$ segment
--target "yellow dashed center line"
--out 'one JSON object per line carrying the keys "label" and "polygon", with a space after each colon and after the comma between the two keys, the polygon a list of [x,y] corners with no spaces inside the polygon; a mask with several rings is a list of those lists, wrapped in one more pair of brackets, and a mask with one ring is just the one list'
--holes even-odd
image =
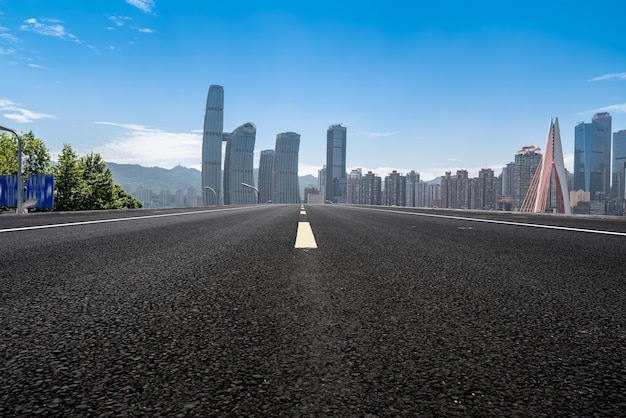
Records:
{"label": "yellow dashed center line", "polygon": [[[316,241],[311,227],[309,222],[305,221],[299,221],[298,224],[297,235],[296,237],[295,248],[317,248]],[[300,215],[307,215],[303,205],[300,210]]]}

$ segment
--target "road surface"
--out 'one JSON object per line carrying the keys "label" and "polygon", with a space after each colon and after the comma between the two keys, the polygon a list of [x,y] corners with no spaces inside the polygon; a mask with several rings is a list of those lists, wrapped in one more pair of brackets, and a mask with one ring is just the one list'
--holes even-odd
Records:
{"label": "road surface", "polygon": [[[111,211],[0,217],[0,416],[398,416],[620,416],[626,409],[626,221],[615,220],[323,205],[262,205],[249,207],[159,211]],[[301,224],[309,225],[313,240],[301,237],[302,248],[295,248]]]}

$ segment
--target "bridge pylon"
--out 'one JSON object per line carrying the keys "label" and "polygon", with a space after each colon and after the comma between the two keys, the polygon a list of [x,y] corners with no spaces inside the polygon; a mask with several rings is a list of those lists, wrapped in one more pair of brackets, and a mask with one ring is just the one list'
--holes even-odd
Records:
{"label": "bridge pylon", "polygon": [[520,210],[522,212],[528,212],[541,213],[545,212],[550,192],[550,185],[553,178],[556,190],[556,199],[557,213],[571,214],[571,210],[569,200],[569,192],[566,179],[563,157],[558,118],[552,119],[551,117],[547,141],[544,154],[536,170],[527,193],[522,203]]}

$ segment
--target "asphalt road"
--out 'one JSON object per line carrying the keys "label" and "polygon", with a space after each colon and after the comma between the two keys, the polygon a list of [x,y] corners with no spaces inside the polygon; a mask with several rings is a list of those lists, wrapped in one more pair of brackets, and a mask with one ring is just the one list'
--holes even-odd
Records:
{"label": "asphalt road", "polygon": [[[550,416],[623,416],[626,406],[626,221],[434,211],[399,212],[401,208],[374,209],[333,205],[307,206],[303,216],[299,206],[265,205],[217,210],[94,212],[0,217],[0,416]],[[298,221],[308,221],[316,238],[317,249],[294,249]],[[529,224],[562,225],[565,229],[533,227]]]}

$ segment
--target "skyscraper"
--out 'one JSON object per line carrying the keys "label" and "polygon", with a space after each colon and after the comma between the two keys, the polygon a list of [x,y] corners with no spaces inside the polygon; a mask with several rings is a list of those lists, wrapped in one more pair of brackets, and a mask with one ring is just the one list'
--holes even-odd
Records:
{"label": "skyscraper", "polygon": [[385,186],[384,190],[385,204],[389,206],[406,206],[406,177],[394,170],[387,177],[386,175],[384,182]]}
{"label": "skyscraper", "polygon": [[347,204],[360,204],[361,195],[361,188],[362,168],[357,168],[352,170],[348,175],[347,180]]}
{"label": "skyscraper", "polygon": [[262,204],[272,200],[272,176],[274,156],[274,150],[263,150],[260,155],[259,168],[258,187],[260,195],[259,200]]}
{"label": "skyscraper", "polygon": [[361,180],[361,198],[360,203],[366,205],[382,205],[382,179],[371,171],[367,171],[369,172],[363,176]]}
{"label": "skyscraper", "polygon": [[498,190],[499,186],[498,179],[494,174],[493,169],[485,168],[479,171],[479,176],[471,180],[471,209],[484,210],[498,210]]}
{"label": "skyscraper", "polygon": [[272,174],[272,203],[291,204],[300,203],[298,171],[298,156],[300,140],[300,135],[293,132],[277,133],[275,147],[274,160]]}
{"label": "skyscraper", "polygon": [[256,133],[256,127],[251,123],[246,123],[236,129],[232,134],[223,136],[227,139],[226,152],[224,164],[224,205],[249,204],[257,203],[257,196],[255,191],[242,185],[244,183],[254,186],[253,167],[253,157]]}
{"label": "skyscraper", "polygon": [[591,123],[580,122],[575,128],[574,182],[574,189],[588,191],[592,200],[596,198],[597,193],[602,193],[607,194],[610,192],[611,136],[611,117],[609,113],[604,112],[595,114]]}
{"label": "skyscraper", "polygon": [[347,141],[347,129],[339,124],[330,126],[327,131],[327,149],[326,172],[326,186],[325,191],[326,195],[326,199],[335,203],[347,203],[347,197],[346,149]]}
{"label": "skyscraper", "polygon": [[207,100],[204,123],[202,153],[202,193],[204,205],[215,205],[219,204],[222,189],[221,185],[222,145],[223,121],[224,95],[223,87],[218,85],[212,85],[209,89]]}
{"label": "skyscraper", "polygon": [[623,130],[613,133],[613,147],[612,170],[612,196],[624,199],[624,179],[620,177],[620,170],[623,171],[626,160],[626,130]]}
{"label": "skyscraper", "polygon": [[417,207],[419,199],[419,193],[420,175],[414,169],[406,175],[406,206],[411,207]]}
{"label": "skyscraper", "polygon": [[542,156],[540,152],[540,148],[531,145],[523,147],[519,150],[515,157],[515,161],[513,177],[513,203],[516,210],[520,209],[529,187],[541,160]]}

